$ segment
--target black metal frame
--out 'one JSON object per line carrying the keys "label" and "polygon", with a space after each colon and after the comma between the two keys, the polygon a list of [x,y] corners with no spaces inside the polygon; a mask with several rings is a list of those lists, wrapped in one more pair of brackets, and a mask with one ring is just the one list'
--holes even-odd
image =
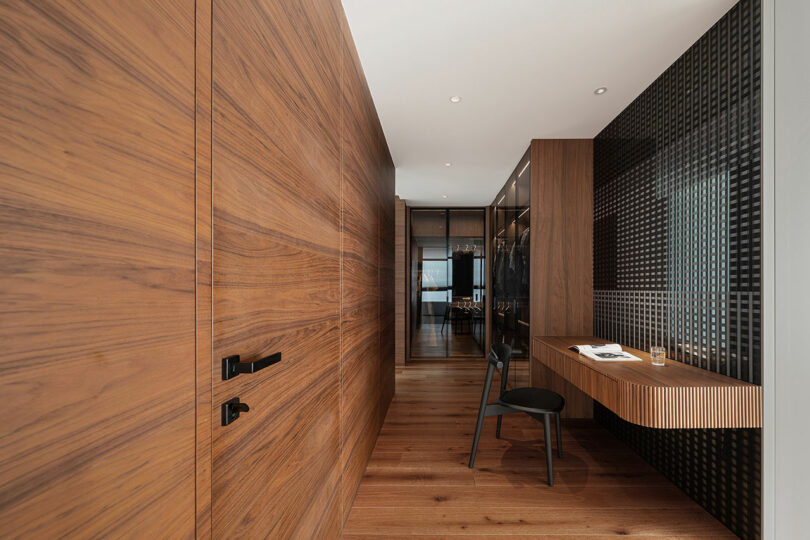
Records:
{"label": "black metal frame", "polygon": [[[445,245],[449,247],[450,216],[452,211],[482,211],[484,222],[484,227],[482,252],[483,260],[486,261],[487,245],[490,239],[486,224],[486,218],[487,206],[408,206],[406,210],[410,218],[414,211],[441,211],[445,212]],[[411,273],[411,265],[407,264],[405,275],[407,287],[411,286],[413,277]],[[448,304],[443,320],[441,334],[443,334],[445,324],[450,320],[447,311],[452,300],[452,292],[451,287],[447,287],[450,292],[451,300]],[[485,350],[486,334],[485,329],[482,333],[482,341],[480,345],[483,353]],[[408,233],[406,251],[410,252],[411,237]],[[484,299],[489,292],[485,285],[483,291]],[[476,335],[474,323],[471,329],[474,340]],[[445,343],[445,357],[449,357],[449,351]],[[486,272],[488,271],[485,264],[485,268],[484,283],[486,283]],[[410,318],[417,315],[413,313],[410,313]],[[411,321],[409,319],[407,323],[410,328]],[[410,295],[406,301],[410,302]],[[408,339],[413,338],[410,335]]]}

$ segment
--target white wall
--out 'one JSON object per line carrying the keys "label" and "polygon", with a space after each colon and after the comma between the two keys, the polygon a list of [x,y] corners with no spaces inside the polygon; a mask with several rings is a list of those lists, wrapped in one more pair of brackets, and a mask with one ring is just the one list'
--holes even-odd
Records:
{"label": "white wall", "polygon": [[810,47],[810,0],[763,0],[763,227],[763,338],[765,409],[763,480],[763,530],[765,538],[784,539],[810,538],[810,200]]}

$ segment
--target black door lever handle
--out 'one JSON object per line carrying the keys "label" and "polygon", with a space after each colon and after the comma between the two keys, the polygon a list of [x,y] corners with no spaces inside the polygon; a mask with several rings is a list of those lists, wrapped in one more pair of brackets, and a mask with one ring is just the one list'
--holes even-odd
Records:
{"label": "black door lever handle", "polygon": [[229,356],[222,359],[222,379],[227,380],[237,376],[241,373],[254,373],[276,363],[281,362],[281,353],[279,352],[253,362],[240,362],[240,355],[235,355]]}

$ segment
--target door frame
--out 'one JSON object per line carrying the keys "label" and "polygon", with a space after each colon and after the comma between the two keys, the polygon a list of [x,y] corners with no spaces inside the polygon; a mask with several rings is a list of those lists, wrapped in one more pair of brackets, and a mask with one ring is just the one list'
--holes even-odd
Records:
{"label": "door frame", "polygon": [[413,360],[424,359],[424,357],[411,358],[411,316],[411,285],[412,281],[411,262],[411,217],[414,210],[427,210],[446,211],[448,219],[446,233],[449,234],[449,211],[460,210],[481,211],[483,215],[484,227],[484,308],[485,314],[482,358],[490,348],[491,309],[486,308],[491,305],[490,248],[489,244],[492,238],[491,229],[491,206],[410,206],[406,204],[405,237],[405,306],[405,365],[410,364]]}

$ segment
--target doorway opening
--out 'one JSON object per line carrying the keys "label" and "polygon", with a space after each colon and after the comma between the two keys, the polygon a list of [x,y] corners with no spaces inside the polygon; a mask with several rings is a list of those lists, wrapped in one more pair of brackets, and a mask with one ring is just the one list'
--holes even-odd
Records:
{"label": "doorway opening", "polygon": [[410,358],[463,357],[483,357],[486,331],[485,316],[486,275],[485,252],[485,209],[410,209],[410,303]]}

